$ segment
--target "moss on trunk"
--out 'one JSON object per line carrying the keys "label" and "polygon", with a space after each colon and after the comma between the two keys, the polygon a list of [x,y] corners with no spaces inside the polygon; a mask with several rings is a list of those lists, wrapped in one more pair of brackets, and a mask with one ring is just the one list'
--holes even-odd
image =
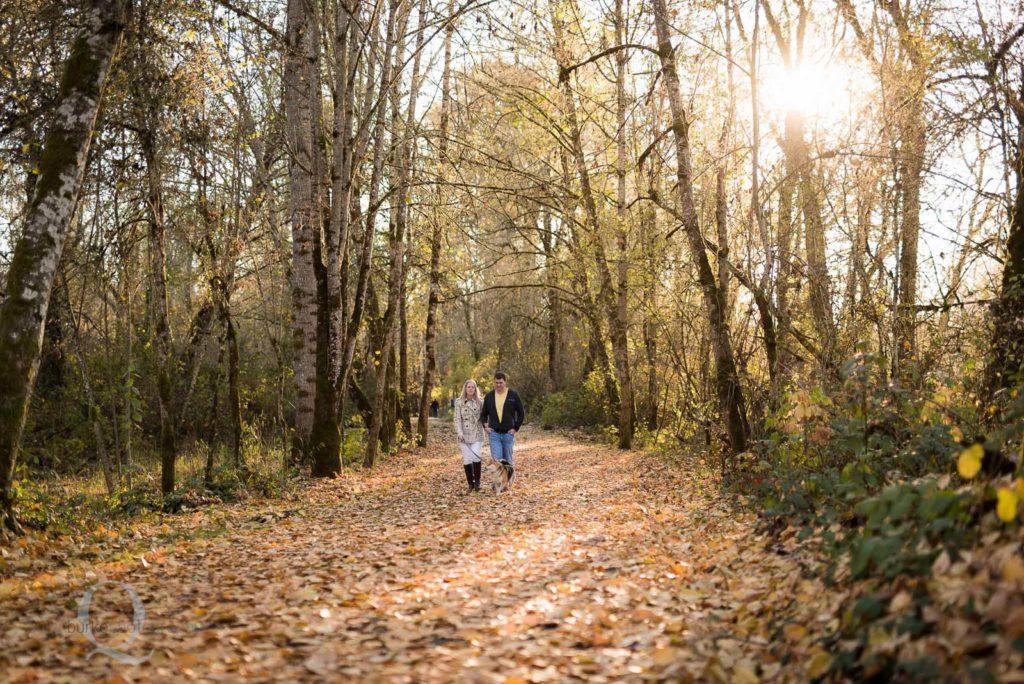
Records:
{"label": "moss on trunk", "polygon": [[14,513],[13,476],[30,397],[38,369],[43,334],[50,294],[75,204],[81,185],[106,76],[123,28],[125,4],[122,0],[94,0],[91,4],[85,28],[75,41],[64,69],[56,109],[57,115],[45,139],[40,162],[40,176],[26,212],[25,228],[16,246],[7,278],[7,297],[0,308],[0,517],[9,528],[20,532]]}

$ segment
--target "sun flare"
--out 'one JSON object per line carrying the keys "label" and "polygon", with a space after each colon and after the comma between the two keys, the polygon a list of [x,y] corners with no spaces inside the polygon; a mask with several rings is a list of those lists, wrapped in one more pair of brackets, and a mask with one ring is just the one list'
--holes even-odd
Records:
{"label": "sun flare", "polygon": [[838,120],[847,112],[852,101],[860,93],[859,82],[852,70],[841,64],[815,64],[806,62],[798,66],[788,69],[782,66],[767,69],[762,77],[762,90],[765,106],[773,111],[798,113],[810,118],[832,120]]}

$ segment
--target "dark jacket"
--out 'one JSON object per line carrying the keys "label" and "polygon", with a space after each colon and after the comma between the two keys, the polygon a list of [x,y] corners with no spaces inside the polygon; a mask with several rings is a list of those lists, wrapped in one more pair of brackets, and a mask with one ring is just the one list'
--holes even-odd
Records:
{"label": "dark jacket", "polygon": [[480,422],[490,427],[499,433],[506,433],[513,428],[518,432],[525,418],[525,408],[523,403],[516,391],[510,388],[507,393],[502,416],[503,420],[499,423],[497,415],[495,400],[495,391],[491,391],[485,396],[480,416]]}

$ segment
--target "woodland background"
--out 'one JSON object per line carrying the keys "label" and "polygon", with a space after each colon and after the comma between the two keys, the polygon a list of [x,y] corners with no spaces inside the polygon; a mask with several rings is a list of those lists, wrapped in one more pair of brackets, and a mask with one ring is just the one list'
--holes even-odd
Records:
{"label": "woodland background", "polygon": [[468,376],[488,387],[495,369],[508,372],[535,425],[592,426],[622,447],[697,453],[721,471],[724,483],[754,496],[768,524],[800,524],[850,562],[854,577],[893,577],[977,542],[985,524],[1014,535],[1022,480],[1018,480],[1024,286],[1024,28],[1015,3],[899,0],[645,2],[368,0],[33,0],[0,6],[0,276],[0,484],[8,527],[52,524],[68,501],[125,511],[191,505],[244,492],[271,496],[295,471],[328,476],[426,440],[428,404],[453,397]]}

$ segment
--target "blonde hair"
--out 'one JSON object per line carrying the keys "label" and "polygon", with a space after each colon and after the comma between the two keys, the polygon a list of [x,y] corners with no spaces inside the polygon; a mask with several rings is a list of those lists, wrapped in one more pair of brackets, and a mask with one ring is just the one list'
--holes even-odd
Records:
{"label": "blonde hair", "polygon": [[467,392],[467,387],[470,382],[474,383],[475,393],[474,401],[481,401],[480,390],[478,384],[475,380],[471,378],[466,380],[463,385],[462,392],[460,398],[462,402],[468,401],[469,399]]}

